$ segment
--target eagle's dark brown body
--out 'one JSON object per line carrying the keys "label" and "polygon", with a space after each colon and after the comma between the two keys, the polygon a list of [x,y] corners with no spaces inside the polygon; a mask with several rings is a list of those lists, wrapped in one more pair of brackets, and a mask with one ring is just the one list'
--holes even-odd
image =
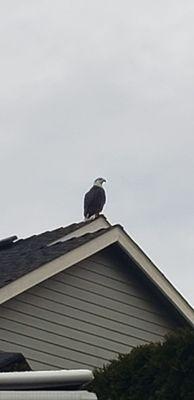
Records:
{"label": "eagle's dark brown body", "polygon": [[106,197],[104,189],[102,187],[95,185],[85,194],[84,201],[84,216],[85,218],[89,218],[92,216],[93,216],[97,217],[102,210],[106,200]]}

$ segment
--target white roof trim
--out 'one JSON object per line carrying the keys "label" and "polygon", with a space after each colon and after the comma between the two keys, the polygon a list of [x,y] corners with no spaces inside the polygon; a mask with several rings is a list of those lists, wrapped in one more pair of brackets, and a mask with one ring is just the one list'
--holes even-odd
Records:
{"label": "white roof trim", "polygon": [[116,226],[109,230],[105,231],[99,236],[71,251],[44,265],[0,289],[0,304],[5,302],[30,288],[62,271],[102,250],[112,244],[117,242],[123,249],[136,263],[143,272],[165,296],[170,302],[189,323],[194,327],[194,310],[159,270],[139,247],[123,230],[120,226]]}
{"label": "white roof trim", "polygon": [[125,232],[121,230],[119,236],[119,243],[122,247],[128,254],[136,263],[143,272],[165,296],[175,307],[190,324],[194,327],[194,310],[189,304],[175,288],[159,269],[158,269],[148,257],[139,247]]}

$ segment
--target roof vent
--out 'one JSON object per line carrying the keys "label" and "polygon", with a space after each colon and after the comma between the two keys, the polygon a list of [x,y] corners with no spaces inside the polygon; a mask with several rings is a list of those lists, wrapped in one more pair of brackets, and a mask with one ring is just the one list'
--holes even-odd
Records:
{"label": "roof vent", "polygon": [[0,250],[5,249],[11,246],[13,245],[11,244],[15,243],[13,242],[19,238],[15,235],[13,236],[11,236],[7,238],[0,240]]}

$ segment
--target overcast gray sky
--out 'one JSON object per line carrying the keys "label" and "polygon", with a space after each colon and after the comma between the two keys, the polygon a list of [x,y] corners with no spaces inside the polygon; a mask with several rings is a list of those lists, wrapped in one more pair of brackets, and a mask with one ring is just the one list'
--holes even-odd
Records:
{"label": "overcast gray sky", "polygon": [[193,183],[194,155],[194,0],[54,0],[0,0],[0,137],[1,159],[1,199],[0,238],[15,234],[22,237],[82,220],[83,196],[97,176],[107,177],[106,187],[108,199],[104,212],[111,223],[120,223],[192,305],[194,305],[193,274],[194,250],[194,187]]}

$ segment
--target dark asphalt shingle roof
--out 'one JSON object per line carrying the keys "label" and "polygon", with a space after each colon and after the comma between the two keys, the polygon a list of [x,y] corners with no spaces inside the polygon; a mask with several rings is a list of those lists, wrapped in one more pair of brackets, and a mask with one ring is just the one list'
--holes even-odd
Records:
{"label": "dark asphalt shingle roof", "polygon": [[20,353],[0,352],[0,372],[4,372],[23,371],[27,371],[31,370],[31,369],[24,356]]}
{"label": "dark asphalt shingle roof", "polygon": [[63,242],[59,242],[48,247],[48,245],[79,228],[86,224],[83,222],[79,224],[73,224],[67,227],[63,227],[50,231],[45,232],[38,235],[35,235],[28,238],[19,240],[13,243],[11,247],[0,250],[0,288],[38,268],[42,265],[59,257],[100,235],[108,229],[102,229],[96,232],[86,234],[78,238],[73,238]]}

